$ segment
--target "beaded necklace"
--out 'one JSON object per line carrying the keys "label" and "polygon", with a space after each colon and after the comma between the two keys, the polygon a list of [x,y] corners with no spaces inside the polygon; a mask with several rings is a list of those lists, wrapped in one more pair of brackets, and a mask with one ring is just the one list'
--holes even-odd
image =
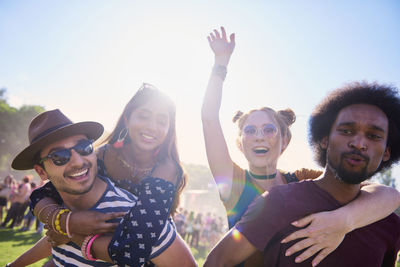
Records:
{"label": "beaded necklace", "polygon": [[147,168],[139,168],[135,166],[132,166],[121,157],[120,153],[117,152],[117,157],[120,162],[124,165],[124,167],[130,171],[130,176],[133,178],[142,178],[149,175],[153,169],[154,167],[154,166]]}

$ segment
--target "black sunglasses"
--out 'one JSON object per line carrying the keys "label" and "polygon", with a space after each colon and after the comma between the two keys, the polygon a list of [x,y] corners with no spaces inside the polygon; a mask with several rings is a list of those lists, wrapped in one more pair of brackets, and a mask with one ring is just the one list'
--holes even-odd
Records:
{"label": "black sunglasses", "polygon": [[86,156],[91,154],[93,151],[93,146],[92,144],[94,140],[81,140],[74,146],[70,148],[66,148],[58,150],[55,151],[50,153],[46,156],[40,160],[39,164],[48,159],[51,159],[53,163],[57,166],[62,166],[69,162],[69,161],[71,157],[71,151],[73,148],[76,152],[82,156]]}

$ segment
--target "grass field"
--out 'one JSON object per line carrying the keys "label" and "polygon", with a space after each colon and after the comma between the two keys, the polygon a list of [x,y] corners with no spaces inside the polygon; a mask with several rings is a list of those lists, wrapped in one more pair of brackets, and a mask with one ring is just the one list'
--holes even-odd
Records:
{"label": "grass field", "polygon": [[[40,239],[41,235],[36,233],[34,230],[23,232],[19,232],[15,230],[5,229],[0,229],[0,266],[5,266],[9,262],[15,259],[24,252],[28,249]],[[29,266],[36,266],[38,267],[43,265],[47,260],[43,260]]]}
{"label": "grass field", "polygon": [[[0,229],[0,266],[4,266],[8,263],[12,261],[27,250],[40,239],[42,235],[38,234],[33,230],[28,231],[24,232],[18,232],[17,230],[5,229]],[[192,252],[196,259],[198,266],[203,266],[207,251],[199,251],[193,248]],[[43,265],[47,260],[42,260],[29,266],[38,267]]]}
{"label": "grass field", "polygon": [[[5,229],[0,229],[0,266],[5,266],[8,262],[12,261],[28,249],[40,239],[41,235],[32,230],[25,232],[19,232],[15,230]],[[196,259],[198,266],[203,266],[204,260],[206,256],[207,251],[199,251],[193,248],[192,247],[192,252]],[[43,260],[39,262],[30,266],[38,267],[43,265],[46,260]],[[400,267],[400,263],[396,263],[396,267]]]}

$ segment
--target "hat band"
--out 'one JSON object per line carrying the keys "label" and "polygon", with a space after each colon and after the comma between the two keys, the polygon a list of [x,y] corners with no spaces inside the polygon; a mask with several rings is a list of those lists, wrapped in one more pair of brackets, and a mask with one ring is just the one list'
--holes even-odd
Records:
{"label": "hat band", "polygon": [[70,125],[72,123],[63,123],[65,124],[55,126],[55,127],[50,128],[38,135],[33,139],[32,138],[31,144],[33,143],[44,136],[50,133],[59,128],[66,126],[66,125]]}

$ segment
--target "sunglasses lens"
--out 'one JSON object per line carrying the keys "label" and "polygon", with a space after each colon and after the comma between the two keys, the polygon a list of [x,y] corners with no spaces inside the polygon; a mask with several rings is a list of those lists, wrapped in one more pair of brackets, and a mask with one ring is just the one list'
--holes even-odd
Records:
{"label": "sunglasses lens", "polygon": [[48,158],[49,157],[52,160],[55,165],[60,166],[64,165],[65,164],[70,160],[71,154],[70,150],[68,149],[62,149],[49,154]]}
{"label": "sunglasses lens", "polygon": [[52,152],[46,157],[51,159],[55,165],[60,166],[65,165],[70,160],[71,156],[71,149],[73,149],[79,154],[82,156],[86,156],[91,154],[93,152],[93,148],[92,141],[90,140],[82,140],[77,144],[73,147],[68,149],[62,149]]}
{"label": "sunglasses lens", "polygon": [[93,146],[91,141],[89,140],[85,140],[80,142],[74,147],[74,150],[78,153],[83,156],[86,156],[92,153],[93,151]]}
{"label": "sunglasses lens", "polygon": [[256,130],[255,126],[251,125],[248,125],[244,127],[243,130],[244,135],[248,136],[255,135],[257,130]]}
{"label": "sunglasses lens", "polygon": [[275,125],[271,124],[268,124],[263,127],[263,133],[265,137],[274,137],[276,135],[277,131],[277,129]]}

